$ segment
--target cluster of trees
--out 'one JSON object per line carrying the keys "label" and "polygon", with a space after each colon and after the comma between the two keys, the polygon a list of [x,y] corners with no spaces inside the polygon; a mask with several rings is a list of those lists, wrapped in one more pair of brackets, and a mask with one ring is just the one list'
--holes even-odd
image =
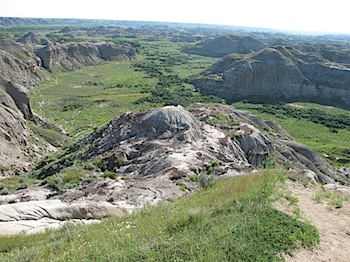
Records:
{"label": "cluster of trees", "polygon": [[[211,95],[209,96],[202,96],[191,87],[187,85],[188,80],[182,78],[174,72],[163,72],[162,70],[163,68],[155,63],[135,63],[136,70],[141,70],[147,73],[148,77],[154,77],[158,79],[156,87],[151,91],[151,96],[139,99],[140,100],[135,101],[136,104],[145,103],[145,102],[156,103],[167,105],[177,105],[188,106],[192,103],[198,102],[215,103],[223,103],[224,100]],[[171,60],[171,64],[175,61]]]}
{"label": "cluster of trees", "polygon": [[291,117],[299,119],[305,119],[311,121],[315,123],[321,124],[330,128],[330,130],[335,132],[339,129],[343,129],[345,128],[350,129],[350,116],[345,114],[333,114],[329,112],[315,108],[297,108],[287,104],[279,103],[277,104],[266,104],[258,108],[254,108],[260,112],[275,115],[280,118]]}

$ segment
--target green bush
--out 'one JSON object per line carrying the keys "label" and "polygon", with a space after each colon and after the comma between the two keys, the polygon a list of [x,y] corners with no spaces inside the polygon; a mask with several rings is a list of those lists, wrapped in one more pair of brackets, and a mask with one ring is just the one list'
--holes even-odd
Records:
{"label": "green bush", "polygon": [[104,171],[102,175],[103,178],[107,178],[114,179],[118,176],[117,175],[115,172],[109,171]]}
{"label": "green bush", "polygon": [[201,188],[208,188],[214,185],[216,180],[216,176],[215,175],[211,173],[207,173],[203,172],[198,177],[198,181]]}

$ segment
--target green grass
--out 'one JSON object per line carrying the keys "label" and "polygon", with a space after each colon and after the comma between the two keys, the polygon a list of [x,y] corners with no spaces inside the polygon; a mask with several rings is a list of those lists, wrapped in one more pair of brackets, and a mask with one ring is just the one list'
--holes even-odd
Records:
{"label": "green grass", "polygon": [[[335,129],[327,127],[325,124],[315,123],[308,119],[291,117],[287,115],[281,114],[262,113],[264,105],[237,102],[232,105],[236,108],[250,111],[253,113],[260,116],[265,120],[274,120],[282,126],[295,140],[308,146],[317,152],[322,157],[329,161],[332,164],[336,166],[350,166],[350,131],[349,127],[345,128],[339,128]],[[297,105],[302,106],[301,110],[306,110],[312,108],[316,108],[326,113],[336,115],[343,115],[350,116],[350,111],[343,109],[307,103],[298,103]]]}
{"label": "green grass", "polygon": [[74,136],[79,133],[96,128],[108,122],[110,119],[127,111],[136,110],[144,110],[154,106],[147,104],[137,105],[132,102],[148,95],[143,90],[154,86],[156,79],[147,77],[144,72],[136,72],[132,66],[131,62],[110,62],[98,66],[86,67],[80,70],[72,72],[65,72],[55,73],[49,81],[43,83],[31,91],[31,101],[34,111],[48,119],[51,122],[64,126],[69,134]]}
{"label": "green grass", "polygon": [[42,127],[30,121],[28,121],[28,124],[31,130],[37,135],[41,137],[51,144],[52,145],[58,147],[63,146],[67,141],[68,140],[66,136],[54,130],[48,128]]}
{"label": "green grass", "polygon": [[228,179],[220,179],[211,187],[204,189],[193,195],[184,197],[173,203],[164,203],[154,207],[142,208],[130,215],[106,219],[102,223],[93,225],[76,225],[68,224],[63,228],[57,231],[48,231],[44,233],[35,235],[20,235],[8,237],[0,237],[0,261],[7,261],[278,261],[282,260],[279,254],[291,252],[299,247],[312,248],[319,242],[319,236],[317,230],[312,226],[296,219],[272,208],[271,204],[276,195],[276,190],[283,176],[278,172],[266,171],[265,173]]}

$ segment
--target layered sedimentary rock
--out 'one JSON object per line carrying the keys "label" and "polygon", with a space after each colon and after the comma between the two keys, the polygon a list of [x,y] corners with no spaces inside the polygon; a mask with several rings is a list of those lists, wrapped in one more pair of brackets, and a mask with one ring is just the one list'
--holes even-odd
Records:
{"label": "layered sedimentary rock", "polygon": [[135,60],[136,51],[130,44],[116,45],[112,43],[78,43],[76,44],[50,44],[36,50],[36,55],[41,59],[42,65],[44,68],[50,71],[65,70],[74,70],[87,65],[96,65],[100,63],[104,60],[114,60],[118,61],[123,60]]}
{"label": "layered sedimentary rock", "polygon": [[290,100],[295,101],[299,100],[312,101],[340,104],[350,106],[350,68],[343,65],[327,62],[320,57],[309,55],[295,49],[280,46],[273,48],[267,48],[257,53],[253,53],[243,56],[233,54],[227,56],[214,65],[199,77],[192,82],[203,94],[212,94],[226,99],[232,101],[243,99],[250,99],[254,101],[270,101]]}

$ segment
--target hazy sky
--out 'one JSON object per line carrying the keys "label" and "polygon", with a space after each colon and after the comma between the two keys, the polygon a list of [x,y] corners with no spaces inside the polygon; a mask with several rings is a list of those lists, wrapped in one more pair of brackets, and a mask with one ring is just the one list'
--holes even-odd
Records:
{"label": "hazy sky", "polygon": [[88,18],[122,20],[155,21],[184,22],[261,27],[276,29],[325,32],[350,33],[350,2],[346,0],[291,0],[287,1],[283,0],[193,0],[119,0],[112,1],[100,0],[94,1],[84,0],[58,0],[54,1],[44,0],[1,0],[0,16],[60,18]]}

